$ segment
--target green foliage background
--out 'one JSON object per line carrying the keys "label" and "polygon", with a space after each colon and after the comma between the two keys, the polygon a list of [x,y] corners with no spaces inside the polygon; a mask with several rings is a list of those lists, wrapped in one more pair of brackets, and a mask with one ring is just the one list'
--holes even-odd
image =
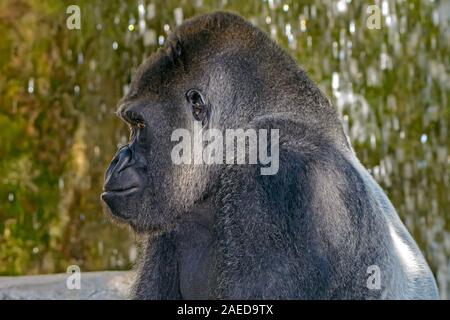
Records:
{"label": "green foliage background", "polygon": [[[447,1],[394,1],[390,0],[368,1],[327,0],[283,1],[276,0],[254,1],[166,0],[110,1],[0,0],[0,274],[9,275],[62,272],[71,264],[78,264],[82,270],[128,269],[135,258],[136,246],[130,231],[111,224],[103,213],[99,199],[104,171],[118,145],[126,143],[128,133],[114,115],[116,103],[126,90],[134,69],[159,46],[176,24],[176,14],[182,12],[184,19],[219,9],[231,10],[241,14],[263,29],[292,54],[338,107],[346,129],[360,159],[385,189],[429,261],[438,280],[444,298],[450,290],[449,173],[450,67],[450,7]],[[69,30],[66,26],[66,8],[73,3],[79,5],[81,10],[81,30]],[[366,28],[367,6],[376,3],[382,10],[381,29]]]}

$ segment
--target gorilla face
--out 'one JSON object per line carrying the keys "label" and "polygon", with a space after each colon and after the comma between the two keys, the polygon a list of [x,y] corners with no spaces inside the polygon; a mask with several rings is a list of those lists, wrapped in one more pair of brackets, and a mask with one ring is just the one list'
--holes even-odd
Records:
{"label": "gorilla face", "polygon": [[139,68],[133,80],[130,93],[122,99],[117,115],[130,127],[130,140],[128,144],[119,149],[108,168],[105,176],[104,191],[101,197],[114,218],[131,225],[136,231],[157,230],[170,227],[178,216],[189,209],[205,192],[209,180],[207,169],[202,165],[174,165],[171,160],[171,151],[174,144],[171,140],[172,131],[182,128],[192,130],[194,122],[207,126],[209,114],[209,107],[205,87],[204,72],[195,78],[192,73],[187,74],[181,60],[181,42],[173,39],[167,46],[159,51]]}

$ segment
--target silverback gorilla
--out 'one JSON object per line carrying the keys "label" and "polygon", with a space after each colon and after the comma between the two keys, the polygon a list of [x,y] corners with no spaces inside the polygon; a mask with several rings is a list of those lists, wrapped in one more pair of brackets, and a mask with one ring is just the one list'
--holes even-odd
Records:
{"label": "silverback gorilla", "polygon": [[[118,115],[131,129],[130,143],[119,150],[107,170],[102,198],[112,216],[119,221],[128,224],[145,238],[145,246],[133,292],[134,299],[436,299],[438,295],[434,278],[424,258],[385,194],[357,159],[345,136],[336,110],[295,61],[258,29],[235,14],[219,12],[190,19],[175,30],[164,47],[143,63],[134,76],[130,92],[121,100]],[[176,164],[170,159],[174,143],[171,139],[173,131],[180,128],[193,132],[195,123],[203,129],[214,128],[223,131],[230,128],[279,130],[279,171],[272,175],[261,175],[260,168],[265,164]]]}

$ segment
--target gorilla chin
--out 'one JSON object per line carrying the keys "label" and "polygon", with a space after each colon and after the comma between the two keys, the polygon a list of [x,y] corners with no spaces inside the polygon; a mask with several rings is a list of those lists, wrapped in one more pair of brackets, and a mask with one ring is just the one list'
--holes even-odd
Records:
{"label": "gorilla chin", "polygon": [[121,190],[106,190],[102,193],[101,198],[106,205],[109,212],[112,216],[120,221],[129,222],[132,220],[134,215],[130,215],[129,205],[135,202],[140,196],[141,188],[137,187],[132,187],[127,189]]}

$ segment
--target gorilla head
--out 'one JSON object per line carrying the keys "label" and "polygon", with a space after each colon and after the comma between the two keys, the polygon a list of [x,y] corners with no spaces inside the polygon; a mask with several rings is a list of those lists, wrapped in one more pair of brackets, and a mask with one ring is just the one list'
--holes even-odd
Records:
{"label": "gorilla head", "polygon": [[[282,112],[293,112],[301,114],[302,120],[327,126],[327,131],[334,139],[345,140],[334,110],[319,91],[297,67],[295,61],[287,55],[262,32],[238,16],[228,13],[217,13],[189,20],[182,25],[171,35],[164,47],[145,61],[135,74],[129,94],[122,99],[118,112],[119,117],[131,128],[131,138],[129,144],[120,149],[108,168],[102,198],[113,215],[130,224],[137,231],[171,228],[179,215],[190,211],[196,202],[207,197],[214,190],[224,166],[191,164],[175,165],[171,160],[171,151],[174,144],[171,140],[171,134],[175,129],[184,128],[193,133],[194,122],[206,128],[215,128],[221,130],[228,128],[243,128],[256,119],[265,115]],[[270,75],[283,72],[283,77],[274,78]],[[305,107],[312,104],[319,106],[317,110]],[[292,109],[294,97],[296,109]]]}

